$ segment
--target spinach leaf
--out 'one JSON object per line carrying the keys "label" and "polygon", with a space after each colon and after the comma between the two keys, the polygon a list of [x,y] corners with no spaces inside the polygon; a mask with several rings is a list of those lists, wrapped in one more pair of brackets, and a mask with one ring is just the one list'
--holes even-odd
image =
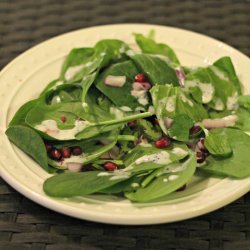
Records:
{"label": "spinach leaf", "polygon": [[173,118],[173,122],[171,126],[168,131],[168,135],[172,138],[179,141],[184,141],[184,142],[188,141],[189,137],[189,132],[194,123],[192,119],[188,116],[185,114],[178,114]]}
{"label": "spinach leaf", "polygon": [[178,78],[177,78],[175,70],[168,65],[165,61],[155,56],[143,54],[136,54],[130,56],[140,71],[146,74],[151,84],[156,85],[161,85],[173,83],[171,84],[178,86],[179,84]]}
{"label": "spinach leaf", "polygon": [[23,151],[30,156],[43,168],[47,171],[49,172],[50,169],[48,165],[46,148],[44,143],[38,133],[32,129],[26,126],[20,125],[15,125],[17,126],[13,126],[9,127],[6,131],[6,134],[11,141],[18,147]]}
{"label": "spinach leaf", "polygon": [[187,146],[184,144],[174,144],[168,149],[159,149],[155,147],[151,146],[152,147],[148,146],[146,147],[139,145],[137,146],[129,152],[128,153],[124,158],[124,163],[126,167],[127,165],[127,170],[125,167],[125,171],[133,173],[136,173],[143,172],[156,169],[168,165],[173,162],[176,162],[186,157],[189,153]]}
{"label": "spinach leaf", "polygon": [[242,95],[244,96],[239,96],[238,99],[238,104],[243,107],[249,110],[250,112],[250,95]]}
{"label": "spinach leaf", "polygon": [[205,136],[206,134],[205,141],[205,147],[211,154],[216,156],[227,157],[231,155],[232,153],[232,149],[229,143],[229,139],[228,139],[227,135],[221,136],[221,134],[216,131],[218,130],[210,130],[212,131],[205,130]]}
{"label": "spinach leaf", "polygon": [[[138,106],[142,106],[138,101],[132,94],[131,96],[131,90],[133,89],[132,84],[134,81],[134,76],[139,73],[135,65],[132,61],[127,61],[123,62],[114,64],[103,72],[97,79],[95,84],[98,89],[113,102],[116,106],[121,107],[123,106],[131,108],[131,111],[138,107]],[[126,81],[124,85],[123,86],[118,88],[116,87],[109,86],[104,83],[106,78],[107,77],[111,75],[112,76],[124,76],[126,77]]]}
{"label": "spinach leaf", "polygon": [[160,126],[165,134],[168,134],[168,128],[165,123],[165,118],[169,118],[173,119],[176,115],[180,114],[184,114],[188,116],[193,122],[200,121],[208,117],[207,111],[205,109],[201,104],[197,103],[190,98],[181,87],[174,87],[171,85],[167,85],[161,86],[157,85],[150,90],[156,115],[159,121]]}
{"label": "spinach leaf", "polygon": [[162,170],[162,173],[153,180],[150,184],[143,188],[138,188],[135,192],[125,193],[125,196],[129,199],[133,201],[142,202],[146,202],[151,201],[164,196],[176,190],[185,184],[191,179],[194,174],[196,167],[196,158],[192,152],[187,160],[181,163],[177,163],[173,166],[168,166]]}
{"label": "spinach leaf", "polygon": [[136,33],[134,34],[136,42],[140,48],[143,53],[150,54],[154,54],[166,56],[169,60],[169,62],[171,62],[177,65],[181,64],[180,63],[174,51],[168,45],[161,43],[156,43],[153,39],[149,37],[145,37],[145,36],[141,34]]}
{"label": "spinach leaf", "polygon": [[22,105],[15,114],[11,121],[10,120],[9,126],[22,125],[26,124],[25,123],[25,119],[27,114],[30,110],[36,106],[39,101],[38,99],[34,99],[34,100],[29,101]]}
{"label": "spinach leaf", "polygon": [[185,88],[188,92],[190,92],[193,97],[197,102],[202,103],[208,104],[209,107],[215,110],[219,110],[219,111],[227,109],[229,110],[233,110],[236,108],[237,96],[237,90],[234,85],[230,78],[229,79],[223,70],[214,65],[204,68],[198,68],[192,71],[186,75]]}
{"label": "spinach leaf", "polygon": [[231,60],[231,58],[226,56],[219,59],[215,62],[214,63],[213,65],[220,69],[231,81],[233,84],[239,95],[242,93],[242,85],[240,81],[239,80],[238,76],[236,74],[233,64]]}
{"label": "spinach leaf", "polygon": [[223,137],[227,137],[230,145],[232,149],[233,153],[230,157],[226,158],[218,157],[212,155],[207,157],[207,161],[206,165],[198,169],[200,169],[205,171],[211,174],[218,175],[229,176],[237,178],[242,178],[250,176],[250,166],[249,168],[250,156],[249,152],[250,144],[250,136],[246,134],[240,130],[228,128],[218,129],[213,130],[218,136]]}
{"label": "spinach leaf", "polygon": [[43,189],[46,194],[53,197],[70,197],[86,195],[96,193],[120,182],[122,182],[130,177],[128,174],[124,174],[118,170],[113,172],[105,172],[95,171],[76,173],[63,173],[59,175],[54,176],[46,180],[43,185]]}
{"label": "spinach leaf", "polygon": [[162,135],[161,131],[157,130],[152,124],[152,123],[144,119],[141,119],[137,121],[137,124],[141,127],[143,128],[143,135],[144,133],[146,137],[152,140],[156,140],[160,138]]}

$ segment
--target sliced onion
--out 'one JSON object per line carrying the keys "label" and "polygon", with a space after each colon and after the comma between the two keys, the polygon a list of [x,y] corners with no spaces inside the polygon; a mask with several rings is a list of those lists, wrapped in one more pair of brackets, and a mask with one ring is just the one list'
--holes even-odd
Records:
{"label": "sliced onion", "polygon": [[106,85],[114,87],[122,87],[126,82],[126,76],[117,76],[109,75],[105,78],[104,82]]}
{"label": "sliced onion", "polygon": [[70,163],[67,163],[68,170],[72,172],[80,172],[82,168],[82,164],[80,163],[68,162]]}
{"label": "sliced onion", "polygon": [[185,75],[184,71],[179,68],[176,69],[176,74],[179,81],[179,85],[182,87],[186,86],[185,85]]}
{"label": "sliced onion", "polygon": [[219,128],[223,128],[227,127],[234,126],[236,121],[237,121],[238,117],[235,115],[230,115],[222,118],[212,119],[206,119],[202,120],[201,124],[206,128],[209,129]]}
{"label": "sliced onion", "polygon": [[148,90],[152,87],[150,83],[146,82],[134,82],[133,81],[132,86],[134,90],[139,90],[137,91],[142,90]]}
{"label": "sliced onion", "polygon": [[173,122],[173,119],[169,118],[164,118],[164,126],[165,124],[166,128],[170,128]]}

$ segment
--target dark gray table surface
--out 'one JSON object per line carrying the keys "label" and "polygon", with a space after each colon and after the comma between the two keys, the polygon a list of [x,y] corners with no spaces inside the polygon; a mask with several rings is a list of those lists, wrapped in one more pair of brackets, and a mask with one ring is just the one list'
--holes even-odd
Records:
{"label": "dark gray table surface", "polygon": [[[83,221],[58,214],[36,204],[21,195],[11,188],[7,183],[0,179],[0,249],[44,249],[49,250],[62,249],[199,249],[203,250],[208,249],[241,249],[246,250],[250,249],[250,195],[248,194],[229,205],[216,211],[196,218],[175,223],[146,226],[120,226],[108,225]],[[230,44],[249,56],[250,52],[250,1],[237,1],[223,0],[219,1],[165,0],[125,1],[105,0],[75,0],[71,1],[63,0],[0,0],[0,69],[22,52],[40,42],[59,34],[76,29],[97,25],[119,23],[151,23],[179,27],[203,33]]]}

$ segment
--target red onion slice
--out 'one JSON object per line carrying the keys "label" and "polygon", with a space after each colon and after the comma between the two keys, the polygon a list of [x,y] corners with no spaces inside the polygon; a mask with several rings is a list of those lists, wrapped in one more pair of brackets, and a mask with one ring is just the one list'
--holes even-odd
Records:
{"label": "red onion slice", "polygon": [[179,68],[178,68],[174,71],[176,71],[176,75],[179,81],[179,85],[182,87],[186,86],[185,85],[185,75],[184,71]]}

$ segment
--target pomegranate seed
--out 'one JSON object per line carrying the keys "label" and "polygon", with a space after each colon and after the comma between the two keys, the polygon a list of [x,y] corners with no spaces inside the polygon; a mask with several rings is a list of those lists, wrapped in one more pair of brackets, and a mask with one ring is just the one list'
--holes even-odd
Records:
{"label": "pomegranate seed", "polygon": [[54,150],[53,148],[50,152],[51,157],[56,160],[59,160],[60,159],[62,155],[60,151],[59,150],[54,148]]}
{"label": "pomegranate seed", "polygon": [[67,120],[66,119],[65,115],[62,115],[60,118],[63,123]]}
{"label": "pomegranate seed", "polygon": [[104,164],[104,168],[108,171],[113,171],[117,169],[118,168],[116,164],[112,162],[108,162]]}
{"label": "pomegranate seed", "polygon": [[185,183],[183,186],[176,190],[176,192],[183,191],[186,189],[187,185]]}
{"label": "pomegranate seed", "polygon": [[48,143],[45,143],[45,147],[47,152],[52,149],[52,145]]}
{"label": "pomegranate seed", "polygon": [[201,133],[201,127],[197,125],[193,126],[190,130],[190,135],[195,135],[199,133],[200,131]]}
{"label": "pomegranate seed", "polygon": [[196,152],[196,157],[197,163],[203,163],[204,162],[206,157],[205,156],[202,152]]}
{"label": "pomegranate seed", "polygon": [[204,138],[200,138],[200,139],[197,144],[198,149],[204,153],[207,153],[208,152],[207,149],[206,150],[204,143],[205,145],[205,139]]}
{"label": "pomegranate seed", "polygon": [[147,82],[140,82],[140,83],[145,90],[149,90],[151,88],[151,84]]}
{"label": "pomegranate seed", "polygon": [[129,121],[128,120],[127,125],[132,127],[136,126],[137,122],[136,120],[131,120],[133,121]]}
{"label": "pomegranate seed", "polygon": [[171,142],[170,138],[164,137],[161,138],[156,141],[155,142],[155,146],[158,148],[163,148],[168,147],[171,143]]}
{"label": "pomegranate seed", "polygon": [[135,75],[134,79],[136,80],[134,81],[141,82],[139,83],[144,82],[146,81],[146,77],[145,74],[141,73],[140,73],[136,75]]}
{"label": "pomegranate seed", "polygon": [[62,157],[65,158],[69,158],[71,155],[71,151],[69,147],[62,147],[61,151],[62,153]]}
{"label": "pomegranate seed", "polygon": [[82,150],[78,145],[76,148],[75,146],[72,150],[72,154],[76,156],[81,155],[82,154]]}

